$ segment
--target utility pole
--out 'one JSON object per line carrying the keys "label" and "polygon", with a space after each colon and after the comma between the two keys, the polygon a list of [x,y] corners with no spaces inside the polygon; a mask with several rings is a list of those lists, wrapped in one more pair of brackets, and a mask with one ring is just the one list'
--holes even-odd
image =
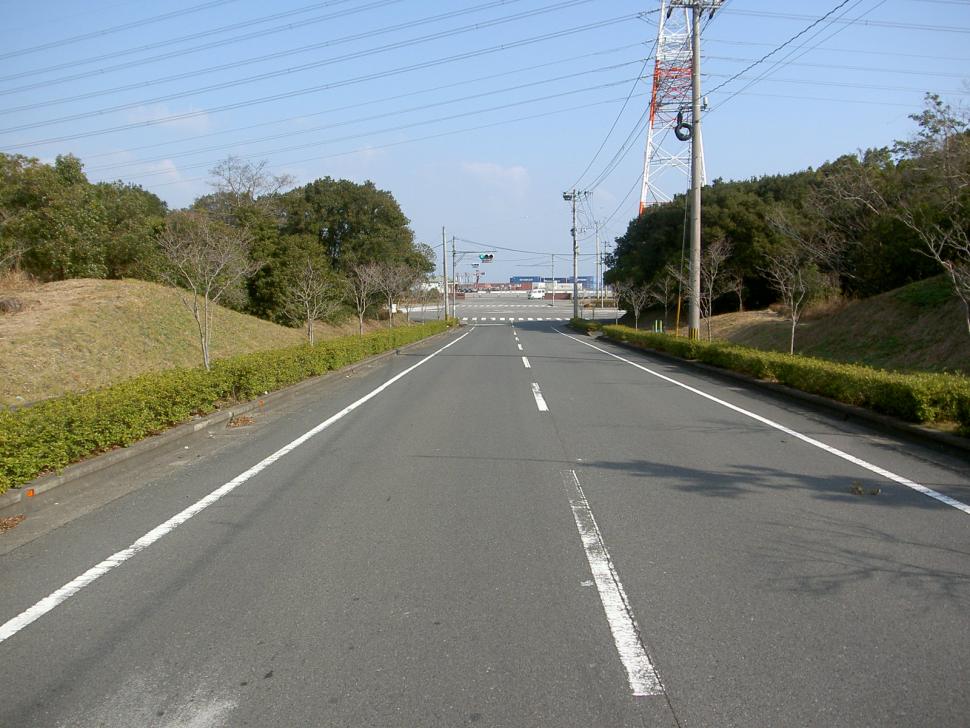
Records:
{"label": "utility pole", "polygon": [[689,339],[694,340],[699,339],[700,321],[700,296],[701,226],[701,188],[702,184],[701,147],[701,87],[700,64],[700,29],[701,3],[694,3],[692,11],[692,116],[691,159],[691,196],[690,211],[691,223],[690,246],[690,273],[691,277],[688,334]]}
{"label": "utility pole", "polygon": [[554,306],[555,298],[555,292],[556,288],[554,271],[555,272],[554,262],[555,254],[550,254],[551,262],[551,273],[550,284],[552,288],[552,300]]}
{"label": "utility pole", "polygon": [[448,268],[447,263],[446,240],[445,227],[442,225],[442,243],[443,265],[443,286],[444,308],[444,314],[446,320],[448,317]]}
{"label": "utility pole", "polygon": [[572,192],[567,192],[563,193],[563,199],[567,201],[571,202],[572,218],[572,224],[571,231],[573,246],[573,318],[579,318],[578,281],[578,252],[579,252],[577,235],[576,206],[577,195],[582,194],[573,189]]}
{"label": "utility pole", "polygon": [[455,281],[452,288],[452,311],[454,316],[457,317],[456,309],[457,295],[457,266],[455,242],[455,236],[452,236],[452,274]]}
{"label": "utility pole", "polygon": [[692,99],[690,124],[684,123],[680,116],[675,131],[680,139],[686,134],[691,142],[690,243],[690,281],[689,288],[688,335],[690,339],[698,339],[700,327],[701,202],[701,189],[704,179],[703,154],[701,127],[702,100],[701,91],[700,49],[701,35],[700,27],[701,15],[708,10],[711,17],[724,0],[671,0],[670,9],[677,7],[692,10],[691,51],[691,85]]}

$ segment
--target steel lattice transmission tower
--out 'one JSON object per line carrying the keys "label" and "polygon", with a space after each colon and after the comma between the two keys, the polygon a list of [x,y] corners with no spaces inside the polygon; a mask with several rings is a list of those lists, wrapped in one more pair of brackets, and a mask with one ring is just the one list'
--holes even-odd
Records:
{"label": "steel lattice transmission tower", "polygon": [[[641,215],[648,206],[669,202],[675,192],[683,191],[690,176],[691,154],[690,136],[692,87],[692,26],[689,16],[689,5],[672,0],[661,0],[652,87],[639,209]],[[672,170],[678,173],[672,176],[664,173]]]}

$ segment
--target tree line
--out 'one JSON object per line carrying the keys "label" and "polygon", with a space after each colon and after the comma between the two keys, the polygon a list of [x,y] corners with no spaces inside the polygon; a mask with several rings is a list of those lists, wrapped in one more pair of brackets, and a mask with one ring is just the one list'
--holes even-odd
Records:
{"label": "tree line", "polygon": [[210,170],[212,192],[196,199],[186,210],[170,210],[160,198],[136,185],[119,182],[90,183],[79,159],[70,155],[58,156],[52,165],[26,156],[0,154],[0,269],[16,268],[46,282],[71,278],[134,278],[176,285],[197,323],[204,365],[208,368],[213,309],[216,303],[278,323],[304,327],[312,343],[314,322],[342,312],[356,314],[362,334],[365,316],[382,302],[388,308],[388,325],[393,327],[392,302],[417,294],[417,287],[436,267],[431,247],[415,242],[408,220],[391,193],[377,188],[372,182],[358,183],[326,177],[298,187],[290,177],[271,174],[265,164],[229,157]]}
{"label": "tree line", "polygon": [[[792,353],[797,325],[804,308],[816,300],[835,297],[867,297],[945,272],[964,307],[966,332],[970,332],[970,116],[954,110],[934,94],[927,94],[922,112],[911,115],[918,128],[911,139],[841,157],[816,169],[741,181],[715,180],[702,190],[701,315],[709,321],[713,313],[780,303],[790,322]],[[668,311],[678,298],[687,299],[690,283],[684,260],[689,209],[686,196],[680,194],[670,203],[651,208],[632,221],[607,259],[606,281],[618,286],[638,319],[640,310],[652,303]]]}

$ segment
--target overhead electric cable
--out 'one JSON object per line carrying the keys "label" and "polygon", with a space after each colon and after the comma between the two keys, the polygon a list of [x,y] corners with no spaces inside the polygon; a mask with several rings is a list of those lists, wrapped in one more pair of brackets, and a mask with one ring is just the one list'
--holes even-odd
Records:
{"label": "overhead electric cable", "polygon": [[[630,20],[639,14],[630,14],[521,40],[439,58],[389,70],[371,73],[337,82],[333,82],[204,109],[170,115],[151,120],[136,122],[100,129],[27,142],[6,146],[6,150],[20,149],[45,144],[67,141],[137,128],[142,128],[260,104],[267,103],[383,78],[512,49],[613,25]],[[0,130],[2,134],[20,130],[25,126]],[[89,115],[98,115],[98,111]],[[33,128],[33,124],[26,127]]]}
{"label": "overhead electric cable", "polygon": [[170,12],[82,34],[0,54],[0,60],[6,59],[54,48],[62,48],[66,45],[101,37],[122,31],[186,15],[208,9],[232,3],[239,0],[212,0],[212,1]]}
{"label": "overhead electric cable", "polygon": [[[110,164],[90,168],[90,172],[108,169],[117,169],[184,157],[245,145],[253,144],[285,138],[290,138],[369,121],[445,106],[525,89],[571,79],[581,76],[611,71],[641,63],[637,60],[590,69],[579,73],[572,73],[485,92],[479,92],[432,103],[400,109],[395,109],[377,114],[340,121],[330,124],[279,133],[262,137],[234,141],[219,145],[206,146],[153,158],[133,160],[118,164]],[[625,82],[620,81],[608,85],[612,86]],[[532,103],[534,98],[522,103]],[[601,84],[592,88],[604,88]]]}
{"label": "overhead electric cable", "polygon": [[[291,161],[304,163],[348,156],[365,152],[369,152],[443,138],[524,121],[529,121],[601,106],[619,102],[623,98],[615,98],[607,100],[578,105],[484,124],[436,133],[410,139],[400,140],[379,145],[370,145],[349,150],[308,158],[305,155],[296,160],[285,160],[279,163],[285,164]],[[161,187],[206,180],[208,177],[196,177],[167,182],[156,183],[153,187]]]}
{"label": "overhead electric cable", "polygon": [[725,86],[745,73],[766,60],[776,53],[786,47],[820,23],[824,21],[853,0],[843,0],[838,5],[816,20],[783,43],[770,51],[738,73],[707,92],[707,94],[712,95]]}
{"label": "overhead electric cable", "polygon": [[[398,3],[404,0],[376,0],[367,4],[302,20],[298,23],[289,23],[187,48],[181,48],[166,53],[116,64],[11,88],[0,90],[0,94],[8,94],[72,81],[148,64],[201,51],[267,36],[279,32],[301,29],[317,23],[348,16]],[[125,56],[221,33],[233,29],[254,25],[283,17],[287,17],[323,7],[344,4],[352,0],[330,0],[325,2],[244,22],[143,45],[137,47],[57,64],[37,69],[1,76],[0,81],[14,80],[79,66]]]}
{"label": "overhead electric cable", "polygon": [[[887,21],[861,20],[858,25],[887,28],[902,29],[912,31],[946,32],[963,34],[970,33],[970,27],[960,26],[947,26],[907,23],[903,22]],[[814,16],[807,15],[745,10],[732,10],[728,13],[756,17],[802,20],[811,20]],[[841,20],[836,22],[855,24],[854,21]]]}
{"label": "overhead electric cable", "polygon": [[574,189],[578,188],[580,183],[599,156],[614,131],[634,92],[646,69],[647,65],[651,59],[648,57],[644,62],[643,66],[640,73],[632,85],[627,97],[624,101],[615,118],[610,128],[591,159],[574,183],[568,186],[567,189]]}
{"label": "overhead electric cable", "polygon": [[[503,5],[521,0],[493,0],[480,5],[400,23],[311,44],[213,66],[109,88],[2,109],[0,113],[10,113],[46,107],[103,96],[125,91],[144,88],[237,68],[323,48],[327,48],[437,22]],[[565,0],[547,7],[476,24],[465,26],[328,59],[318,62],[270,72],[228,82],[226,87],[221,85],[205,87],[204,91],[234,86],[331,64],[452,36],[478,29],[588,2],[593,0]],[[200,92],[189,91],[157,99],[165,101]],[[155,103],[154,98],[143,103]]]}
{"label": "overhead electric cable", "polygon": [[[92,112],[86,112],[34,123],[21,128],[34,128],[135,108],[146,105],[179,99],[287,75],[416,45],[519,20],[589,2],[594,0],[563,0],[549,6],[525,12],[416,37],[321,60],[192,89],[122,104]],[[251,59],[173,75],[145,82],[141,81],[112,89],[89,92],[71,97],[0,109],[0,113],[11,113],[65,103],[197,76],[202,74],[234,68],[300,52],[349,42],[422,23],[431,22],[471,10],[463,10],[387,28],[364,32],[294,50],[287,50]],[[498,0],[487,5],[501,4],[503,0]]]}
{"label": "overhead electric cable", "polygon": [[[353,139],[369,137],[378,134],[395,132],[418,127],[425,127],[432,124],[530,104],[539,103],[576,94],[605,89],[628,83],[629,79],[625,78],[618,81],[542,96],[481,109],[470,110],[448,116],[441,116],[382,129],[358,133],[333,139],[319,140],[263,151],[260,155],[267,155],[316,147],[324,143],[331,143]],[[181,169],[196,169],[212,167],[220,160],[209,161],[185,166]],[[153,174],[166,174],[166,170]]]}
{"label": "overhead electric cable", "polygon": [[296,121],[301,121],[352,109],[378,104],[384,106],[390,102],[456,87],[465,87],[473,83],[495,79],[552,66],[559,66],[567,62],[624,51],[636,47],[643,46],[642,41],[611,48],[563,58],[547,62],[482,76],[467,78],[454,82],[403,93],[340,106],[328,107],[321,111],[276,119],[249,125],[198,134],[176,140],[170,140],[89,155],[84,158],[87,160],[133,153],[144,150],[170,146],[207,138],[217,137],[238,132]]}

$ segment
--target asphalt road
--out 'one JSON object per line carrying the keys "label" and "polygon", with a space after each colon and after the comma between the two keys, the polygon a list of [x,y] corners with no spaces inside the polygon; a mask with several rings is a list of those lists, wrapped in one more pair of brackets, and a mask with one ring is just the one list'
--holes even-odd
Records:
{"label": "asphalt road", "polygon": [[[970,713],[970,512],[968,463],[679,366],[611,347],[526,314],[523,321],[470,326],[347,377],[328,377],[317,388],[260,412],[252,424],[207,434],[175,448],[38,496],[0,561],[1,726],[967,726]],[[188,518],[169,520],[219,488],[221,494]],[[955,500],[950,505],[907,486],[901,480]]]}

